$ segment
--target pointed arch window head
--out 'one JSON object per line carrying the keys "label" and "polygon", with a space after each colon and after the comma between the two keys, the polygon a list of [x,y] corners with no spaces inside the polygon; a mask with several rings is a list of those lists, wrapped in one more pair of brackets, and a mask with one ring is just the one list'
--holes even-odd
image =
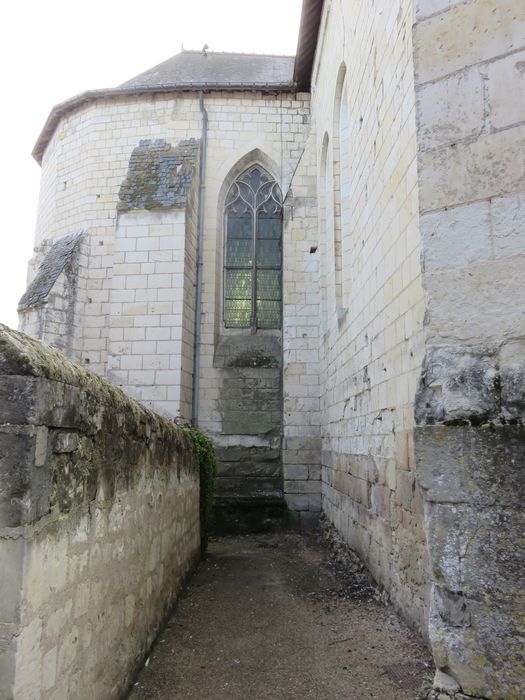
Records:
{"label": "pointed arch window head", "polygon": [[281,328],[282,286],[282,194],[276,181],[260,165],[254,165],[243,173],[231,186],[225,201],[225,223],[226,235],[224,277],[224,323],[227,328],[276,329]]}

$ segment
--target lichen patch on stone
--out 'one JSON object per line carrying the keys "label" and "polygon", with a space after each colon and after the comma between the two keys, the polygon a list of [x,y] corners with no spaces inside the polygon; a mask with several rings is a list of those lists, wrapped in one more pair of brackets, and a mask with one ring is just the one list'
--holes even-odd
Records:
{"label": "lichen patch on stone", "polygon": [[163,139],[151,140],[142,140],[132,153],[126,178],[120,187],[118,209],[120,212],[135,209],[165,209],[185,205],[189,189],[193,178],[199,151],[199,141],[193,138],[179,142],[178,146],[173,146]]}

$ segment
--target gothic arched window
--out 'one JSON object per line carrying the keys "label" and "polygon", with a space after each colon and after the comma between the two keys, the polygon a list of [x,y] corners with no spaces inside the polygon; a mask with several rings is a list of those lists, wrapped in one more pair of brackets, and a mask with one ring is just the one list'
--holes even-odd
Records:
{"label": "gothic arched window", "polygon": [[227,328],[276,329],[281,327],[282,275],[282,196],[278,184],[260,165],[254,165],[237,178],[229,190],[225,204],[225,223],[226,237],[224,271],[224,323]]}

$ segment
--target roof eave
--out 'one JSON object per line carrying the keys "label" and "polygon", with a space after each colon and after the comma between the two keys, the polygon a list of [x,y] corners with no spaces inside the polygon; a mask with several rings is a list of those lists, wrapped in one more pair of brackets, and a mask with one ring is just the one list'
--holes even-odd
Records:
{"label": "roof eave", "polygon": [[299,33],[296,56],[294,68],[294,81],[298,91],[309,91],[311,86],[311,77],[318,37],[319,29],[323,8],[324,0],[303,0]]}
{"label": "roof eave", "polygon": [[86,91],[75,96],[53,107],[36,142],[32,152],[33,157],[41,166],[44,153],[62,117],[83,105],[91,103],[98,99],[132,96],[148,93],[161,93],[223,90],[228,91],[252,91],[275,92],[295,92],[295,84],[290,82],[274,83],[237,83],[233,82],[221,83],[205,82],[205,83],[162,84],[112,88]]}

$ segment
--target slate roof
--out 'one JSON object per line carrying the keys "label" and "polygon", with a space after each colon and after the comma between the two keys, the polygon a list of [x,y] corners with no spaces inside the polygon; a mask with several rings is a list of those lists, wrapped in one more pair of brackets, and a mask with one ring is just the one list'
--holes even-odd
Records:
{"label": "slate roof", "polygon": [[168,208],[185,205],[193,177],[199,150],[199,141],[195,139],[184,140],[174,147],[162,139],[155,140],[141,140],[132,153],[126,178],[120,187],[118,211],[128,211],[134,209]]}
{"label": "slate roof", "polygon": [[37,274],[20,300],[18,306],[18,310],[22,311],[45,302],[56,281],[68,262],[71,260],[80,242],[85,235],[85,231],[80,231],[64,237],[56,241],[48,251],[38,269]]}
{"label": "slate roof", "polygon": [[184,51],[122,84],[120,88],[133,88],[159,86],[189,86],[223,88],[233,87],[292,87],[295,57],[236,53],[220,53],[197,51]]}

